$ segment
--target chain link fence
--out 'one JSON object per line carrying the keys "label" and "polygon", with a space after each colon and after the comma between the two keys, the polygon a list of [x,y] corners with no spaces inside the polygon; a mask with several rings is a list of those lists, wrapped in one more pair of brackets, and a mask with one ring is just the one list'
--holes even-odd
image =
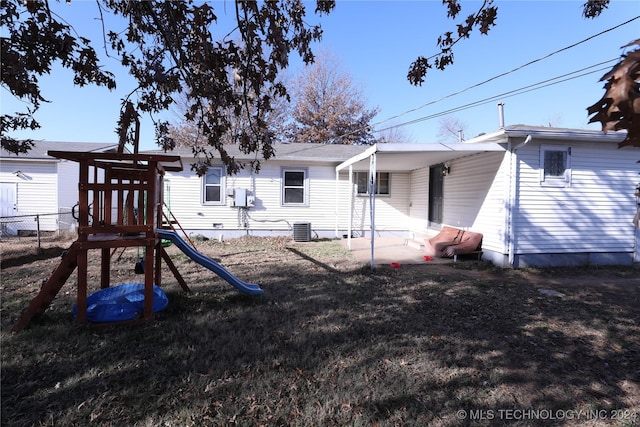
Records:
{"label": "chain link fence", "polygon": [[33,214],[25,213],[18,215],[0,217],[0,258],[5,259],[28,254],[37,254],[48,247],[55,246],[61,241],[72,240],[77,236],[77,222],[73,217],[71,208],[62,208],[56,213],[37,213]]}

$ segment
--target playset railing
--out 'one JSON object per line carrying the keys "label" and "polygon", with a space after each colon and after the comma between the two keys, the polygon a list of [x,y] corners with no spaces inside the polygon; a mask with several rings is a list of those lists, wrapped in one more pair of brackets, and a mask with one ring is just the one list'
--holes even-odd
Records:
{"label": "playset railing", "polygon": [[[141,234],[151,236],[162,223],[163,189],[163,176],[166,168],[182,169],[179,156],[103,153],[50,152],[51,156],[79,162],[78,203],[77,213],[79,240],[86,240],[88,235],[105,234],[116,234],[122,236]],[[177,163],[172,167],[171,162]]]}

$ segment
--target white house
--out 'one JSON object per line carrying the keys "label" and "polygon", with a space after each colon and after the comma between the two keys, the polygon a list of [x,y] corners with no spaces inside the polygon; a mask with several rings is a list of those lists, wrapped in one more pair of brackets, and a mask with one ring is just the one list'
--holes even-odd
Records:
{"label": "white house", "polygon": [[[165,203],[181,227],[189,234],[206,236],[212,238],[230,238],[245,235],[291,235],[302,224],[311,237],[335,237],[336,203],[347,204],[348,200],[336,200],[335,167],[345,160],[366,150],[367,146],[305,144],[293,143],[274,145],[276,157],[262,162],[259,173],[252,173],[248,168],[233,176],[227,175],[223,163],[214,164],[203,177],[198,177],[188,166],[195,162],[190,148],[177,149],[171,154],[180,154],[184,167],[183,172],[168,172],[165,176]],[[248,161],[255,159],[255,155],[246,155],[240,152],[237,146],[224,147],[236,159]],[[338,185],[346,186],[349,182],[343,181]],[[161,150],[146,153],[161,153]],[[348,216],[345,210],[344,215],[345,221]]]}
{"label": "white house", "polygon": [[61,212],[69,212],[77,202],[78,192],[78,163],[53,158],[46,153],[50,150],[83,151],[104,151],[117,150],[117,144],[108,144],[34,141],[34,146],[28,153],[16,155],[0,149],[0,215],[3,234],[14,235],[35,230],[37,226],[34,220],[36,213],[39,217],[41,231],[54,231],[72,228],[74,223],[69,214],[60,215]]}
{"label": "white house", "polygon": [[[482,233],[484,258],[498,265],[515,267],[602,264],[629,264],[640,259],[636,249],[638,237],[632,221],[639,205],[634,191],[638,184],[640,151],[636,148],[617,148],[624,134],[515,125],[467,141],[468,147],[479,147],[490,144],[494,147],[464,156],[462,151],[449,153],[437,152],[427,144],[400,144],[378,145],[338,166],[336,171],[369,169],[375,175],[400,165],[409,187],[403,218],[410,236],[419,240],[436,232],[443,224]],[[377,234],[379,212],[388,209],[387,200],[381,195],[373,198],[374,222],[368,226]]]}
{"label": "white house", "polygon": [[[602,264],[630,264],[639,257],[635,247],[637,236],[632,222],[637,206],[634,191],[638,183],[640,149],[617,147],[624,134],[516,125],[479,136],[465,143],[447,144],[379,144],[371,147],[338,145],[278,144],[275,159],[263,162],[259,174],[242,171],[238,176],[226,176],[223,164],[215,165],[205,177],[198,177],[186,166],[194,161],[190,149],[180,151],[186,171],[166,174],[165,199],[172,213],[187,233],[217,238],[244,235],[292,235],[300,238],[356,236],[399,236],[419,241],[436,233],[444,225],[480,232],[483,236],[483,259],[509,267]],[[375,195],[370,197],[369,177],[376,179]],[[231,155],[242,158],[242,154],[234,147],[229,147]]]}
{"label": "white house", "polygon": [[[638,182],[640,150],[631,147],[618,149],[624,134],[518,125],[505,127],[463,143],[447,144],[381,144],[370,146],[300,144],[279,144],[275,146],[275,157],[263,162],[259,174],[246,169],[234,176],[228,176],[222,163],[214,164],[205,176],[199,178],[188,166],[195,161],[190,148],[177,150],[186,169],[180,172],[168,172],[165,176],[165,203],[181,227],[190,235],[200,234],[212,238],[229,238],[244,235],[289,235],[300,241],[317,237],[346,237],[397,236],[420,242],[446,225],[483,233],[483,259],[505,267],[602,264],[629,264],[640,259],[636,246],[639,239],[632,221],[639,204],[634,192]],[[9,232],[11,224],[6,219],[20,214],[53,213],[70,209],[77,201],[77,164],[49,157],[46,151],[58,149],[77,151],[115,150],[116,144],[39,143],[26,157],[2,153],[0,176],[4,229]],[[55,215],[41,217],[41,229],[59,229]],[[249,161],[256,157],[242,154],[236,146],[227,146],[231,156]]]}
{"label": "white house", "polygon": [[[181,155],[186,170],[179,172],[170,172],[165,175],[165,202],[181,227],[189,234],[198,234],[212,238],[237,237],[243,235],[291,235],[295,238],[307,228],[310,238],[317,237],[368,236],[371,231],[368,188],[368,163],[351,171],[351,178],[348,170],[335,172],[341,163],[367,155],[372,148],[368,146],[306,144],[292,143],[275,145],[275,158],[262,162],[259,174],[244,170],[236,176],[227,176],[223,164],[214,164],[205,176],[197,177],[187,165],[195,162],[191,149],[183,148],[173,153]],[[429,158],[402,159],[390,154],[383,167],[378,169],[378,200],[376,213],[375,234],[406,237],[411,231],[427,231],[426,222],[418,218],[426,212],[429,180],[414,173],[416,169],[428,169],[429,165],[490,150],[505,152],[498,144],[382,144],[376,147],[399,147],[403,149],[417,147],[430,153]],[[229,154],[239,159],[250,160],[254,157],[244,155],[234,146],[228,146]],[[421,200],[412,197],[416,194],[422,194]]]}

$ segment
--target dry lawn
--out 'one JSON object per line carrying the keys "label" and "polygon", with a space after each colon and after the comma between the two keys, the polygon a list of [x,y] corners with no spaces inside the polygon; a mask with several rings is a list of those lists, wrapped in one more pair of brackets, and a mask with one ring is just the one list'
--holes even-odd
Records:
{"label": "dry lawn", "polygon": [[[37,256],[2,251],[1,316],[1,421],[3,426],[278,426],[457,426],[461,425],[624,426],[639,425],[640,408],[640,271],[633,267],[504,271],[469,263],[405,266],[397,270],[379,268],[374,272],[356,263],[337,241],[294,242],[289,239],[246,238],[225,242],[197,242],[198,249],[221,263],[243,280],[260,284],[267,293],[263,299],[244,296],[210,272],[192,262],[173,247],[167,248],[193,292],[185,295],[166,267],[162,286],[170,299],[169,307],[145,325],[100,328],[78,325],[72,321],[75,275],[70,279],[49,309],[26,330],[12,334],[9,329],[59,261],[59,254],[70,242],[60,242]],[[142,281],[133,271],[138,251],[131,249],[114,256],[113,284]],[[98,284],[98,250],[91,265],[92,282]],[[562,296],[544,294],[540,289],[559,291]]]}

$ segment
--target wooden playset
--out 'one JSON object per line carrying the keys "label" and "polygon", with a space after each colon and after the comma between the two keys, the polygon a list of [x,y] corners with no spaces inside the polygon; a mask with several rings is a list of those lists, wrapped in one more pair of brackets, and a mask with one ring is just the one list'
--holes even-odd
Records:
{"label": "wooden playset", "polygon": [[179,171],[183,169],[180,157],[172,155],[138,154],[137,147],[134,153],[113,152],[109,153],[54,151],[48,153],[51,157],[77,162],[79,167],[77,218],[78,222],[78,238],[63,255],[60,263],[22,314],[12,330],[18,331],[26,327],[31,320],[45,311],[70,276],[77,268],[77,322],[86,323],[88,279],[87,281],[89,253],[95,250],[100,251],[101,288],[110,287],[111,258],[118,248],[138,247],[144,249],[144,306],[142,320],[153,319],[153,285],[161,285],[161,261],[164,260],[183,289],[189,293],[189,288],[165,251],[158,230],[172,223],[164,212],[164,190],[163,177],[166,171]]}

